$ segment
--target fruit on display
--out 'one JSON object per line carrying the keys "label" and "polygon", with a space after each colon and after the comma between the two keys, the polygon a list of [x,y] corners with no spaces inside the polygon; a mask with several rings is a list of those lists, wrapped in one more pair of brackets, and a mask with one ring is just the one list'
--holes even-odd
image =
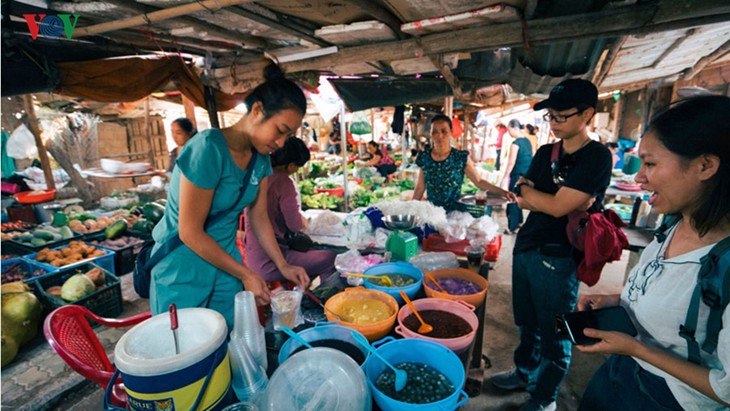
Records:
{"label": "fruit on display", "polygon": [[53,250],[48,248],[41,249],[35,256],[35,260],[44,263],[57,267],[61,267],[87,259],[102,256],[107,254],[105,251],[89,245],[81,241],[71,241],[67,247]]}
{"label": "fruit on display", "polygon": [[145,217],[146,218],[156,224],[158,222],[163,218],[165,210],[165,206],[155,202],[151,202],[143,206],[142,210]]}
{"label": "fruit on display", "polygon": [[39,226],[32,230],[16,236],[11,240],[32,247],[41,247],[47,244],[56,242],[67,239],[73,238],[74,234],[68,226],[61,227],[45,226]]}
{"label": "fruit on display", "polygon": [[19,281],[3,284],[1,288],[1,327],[0,334],[2,345],[2,366],[6,365],[14,359],[20,347],[32,339],[37,335],[41,318],[41,306],[40,302],[27,285]]}
{"label": "fruit on display", "polygon": [[127,223],[123,220],[119,220],[114,222],[105,229],[105,237],[108,239],[115,239],[119,237],[126,231],[127,227]]}
{"label": "fruit on display", "polygon": [[65,281],[61,288],[61,298],[68,302],[74,302],[90,294],[96,290],[95,284],[86,274],[75,274]]}

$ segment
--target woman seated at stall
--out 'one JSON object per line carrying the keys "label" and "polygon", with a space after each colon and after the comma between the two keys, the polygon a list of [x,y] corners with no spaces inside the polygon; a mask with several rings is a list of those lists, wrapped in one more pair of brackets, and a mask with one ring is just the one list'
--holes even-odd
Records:
{"label": "woman seated at stall", "polygon": [[168,173],[172,173],[176,163],[179,153],[182,148],[197,132],[192,122],[187,118],[183,117],[174,120],[171,124],[171,130],[173,139],[176,143],[176,147],[170,151]]}
{"label": "woman seated at stall", "polygon": [[[300,212],[295,184],[289,176],[297,172],[310,158],[310,153],[302,139],[291,137],[286,140],[283,147],[271,153],[271,161],[273,173],[269,178],[269,189],[267,193],[268,216],[285,260],[288,264],[304,268],[310,278],[320,275],[327,277],[335,271],[334,264],[336,253],[331,251],[311,249],[305,252],[296,251],[285,245],[285,238],[287,233],[299,233],[307,227],[307,221]],[[246,246],[246,262],[248,267],[262,276],[265,281],[280,281],[284,279],[277,267],[260,244],[250,227],[250,219],[246,216],[245,242]]]}
{"label": "woman seated at stall", "polygon": [[394,163],[394,162],[387,154],[383,152],[375,141],[369,141],[367,147],[368,152],[370,155],[370,159],[361,166],[366,167],[375,167],[379,173],[389,181],[392,179],[392,175],[396,172],[397,168]]}
{"label": "woman seated at stall", "polygon": [[414,191],[413,200],[421,200],[426,190],[428,194],[428,200],[435,205],[444,207],[447,212],[455,210],[464,211],[466,206],[459,202],[461,195],[461,188],[465,175],[480,189],[494,192],[511,201],[517,201],[514,194],[498,187],[481,178],[467,151],[453,149],[450,143],[452,132],[451,118],[439,113],[431,121],[431,138],[432,146],[417,156],[416,163],[420,168],[418,179]]}
{"label": "woman seated at stall", "polygon": [[[585,335],[600,340],[596,344],[577,346],[581,351],[612,354],[592,378],[581,400],[580,410],[658,409],[711,410],[729,409],[730,399],[730,309],[718,305],[715,340],[710,338],[710,307],[699,294],[700,269],[713,246],[730,236],[730,145],[730,98],[722,96],[703,96],[684,101],[659,114],[649,125],[638,152],[642,165],[635,179],[642,189],[653,193],[649,201],[656,212],[675,215],[682,219],[664,232],[663,241],[655,240],[646,247],[620,295],[587,295],[579,298],[578,309],[585,310],[620,305],[626,308],[638,331],[636,338],[623,333],[585,329]],[[722,293],[728,292],[728,273],[724,272],[724,284]],[[693,297],[699,299],[696,311],[689,309]],[[685,334],[685,324],[691,329],[696,321],[696,330]]]}

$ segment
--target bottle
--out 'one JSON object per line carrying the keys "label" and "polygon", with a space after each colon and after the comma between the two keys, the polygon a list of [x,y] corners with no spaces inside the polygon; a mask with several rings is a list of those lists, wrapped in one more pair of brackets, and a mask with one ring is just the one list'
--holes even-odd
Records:
{"label": "bottle", "polygon": [[636,196],[634,202],[630,220],[629,224],[629,228],[634,228],[636,225],[640,207],[642,203],[642,199],[641,196]]}
{"label": "bottle", "polygon": [[648,201],[649,197],[648,195],[644,196],[637,215],[636,226],[638,228],[643,228],[647,227],[647,220],[652,208]]}

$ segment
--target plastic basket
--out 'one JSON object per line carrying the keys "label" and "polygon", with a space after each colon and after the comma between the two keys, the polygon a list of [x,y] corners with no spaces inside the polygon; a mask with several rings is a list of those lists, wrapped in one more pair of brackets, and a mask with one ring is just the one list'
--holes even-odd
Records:
{"label": "plastic basket", "polygon": [[[26,283],[30,283],[37,279],[46,276],[51,272],[36,262],[24,259],[25,258],[12,258],[0,262],[0,264],[2,275],[2,283],[21,280]],[[10,270],[16,266],[24,273],[24,278],[13,280],[6,280],[5,275],[6,271]],[[36,276],[33,274],[39,272]]]}
{"label": "plastic basket", "polygon": [[[97,247],[97,248],[106,252],[106,254],[101,256],[86,259],[61,267],[56,267],[45,263],[39,262],[35,259],[37,253],[34,253],[23,256],[23,258],[33,261],[41,267],[53,272],[66,269],[75,268],[86,263],[93,263],[106,270],[114,274],[116,273],[115,268],[115,252],[103,247]],[[63,246],[51,249],[54,250],[58,250],[65,247]]]}
{"label": "plastic basket", "polygon": [[[139,239],[138,243],[123,247],[102,246],[102,248],[111,250],[115,252],[114,262],[115,272],[114,270],[115,275],[120,276],[127,274],[133,271],[135,265],[136,257],[137,256],[148,239],[143,238],[127,233],[127,236]],[[88,243],[97,246],[96,243],[106,241],[106,236],[102,233],[87,239]]]}
{"label": "plastic basket", "polygon": [[[447,243],[442,235],[432,234],[424,239],[423,246],[423,251],[448,251],[461,256],[465,256],[466,254],[464,250],[469,244],[469,240],[464,240],[452,243]],[[488,243],[485,249],[484,261],[495,262],[497,261],[502,244],[502,239],[501,235],[497,235]]]}
{"label": "plastic basket", "polygon": [[[96,265],[91,263],[84,263],[70,268],[66,268],[41,278],[35,280],[37,289],[41,296],[41,300],[49,312],[64,305],[73,304],[83,306],[99,316],[106,317],[117,317],[122,313],[123,309],[122,296],[120,280],[111,273]],[[90,294],[78,300],[72,302],[68,302],[56,296],[48,294],[47,291],[50,287],[61,286],[73,275],[87,272],[94,268],[101,268],[104,272],[106,279],[106,285]]]}

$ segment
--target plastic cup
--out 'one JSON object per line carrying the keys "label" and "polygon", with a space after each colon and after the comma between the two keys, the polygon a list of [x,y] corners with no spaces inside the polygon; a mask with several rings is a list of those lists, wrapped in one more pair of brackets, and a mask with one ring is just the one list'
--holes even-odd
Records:
{"label": "plastic cup", "polygon": [[465,251],[470,268],[477,270],[480,268],[483,261],[484,251],[484,247],[466,246]]}
{"label": "plastic cup", "polygon": [[233,404],[232,404],[224,408],[222,411],[259,411],[259,409],[254,403],[248,402],[241,402]]}

